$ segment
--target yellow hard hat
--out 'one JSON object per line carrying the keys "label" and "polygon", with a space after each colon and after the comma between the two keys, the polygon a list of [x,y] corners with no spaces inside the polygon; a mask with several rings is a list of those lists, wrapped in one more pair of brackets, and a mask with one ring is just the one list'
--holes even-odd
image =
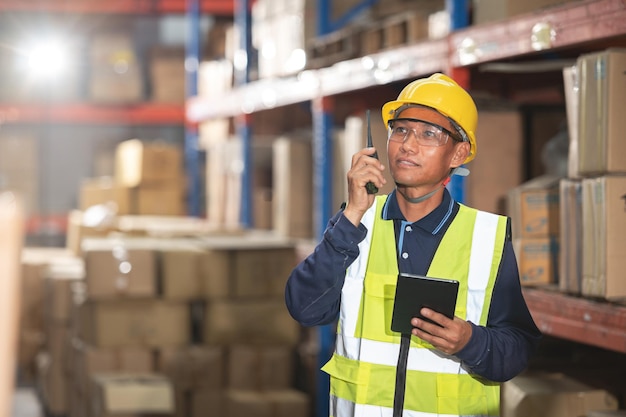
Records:
{"label": "yellow hard hat", "polygon": [[470,143],[470,153],[464,163],[470,162],[476,155],[476,141],[475,134],[477,123],[477,108],[469,93],[448,76],[437,72],[428,78],[418,79],[408,84],[400,93],[397,99],[386,103],[382,108],[382,117],[385,125],[407,106],[415,105],[428,107],[437,111],[449,119],[464,139]]}

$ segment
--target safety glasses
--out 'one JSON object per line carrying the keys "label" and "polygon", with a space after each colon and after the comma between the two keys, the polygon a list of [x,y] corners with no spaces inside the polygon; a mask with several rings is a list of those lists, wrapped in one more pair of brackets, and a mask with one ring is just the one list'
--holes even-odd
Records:
{"label": "safety glasses", "polygon": [[418,144],[424,146],[436,147],[445,145],[450,137],[457,142],[463,141],[448,130],[436,124],[421,120],[412,118],[398,118],[389,120],[388,129],[388,141],[399,143],[404,143],[411,132],[416,139]]}

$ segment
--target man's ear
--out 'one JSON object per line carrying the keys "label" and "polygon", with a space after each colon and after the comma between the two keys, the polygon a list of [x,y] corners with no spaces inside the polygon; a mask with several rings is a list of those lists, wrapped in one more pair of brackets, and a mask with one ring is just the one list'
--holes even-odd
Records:
{"label": "man's ear", "polygon": [[467,142],[456,143],[454,151],[454,155],[451,161],[451,168],[455,168],[461,166],[465,160],[466,160],[470,153],[470,144],[471,143]]}

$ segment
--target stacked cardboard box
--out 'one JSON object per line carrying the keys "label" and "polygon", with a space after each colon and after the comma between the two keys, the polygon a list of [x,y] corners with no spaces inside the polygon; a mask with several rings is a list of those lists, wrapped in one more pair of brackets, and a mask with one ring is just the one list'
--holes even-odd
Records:
{"label": "stacked cardboard box", "polygon": [[186,80],[185,63],[185,52],[183,47],[156,47],[151,50],[150,59],[149,77],[151,90],[150,96],[152,101],[156,102],[174,104],[183,104],[185,100],[185,84]]}
{"label": "stacked cardboard box", "polygon": [[623,257],[619,253],[626,243],[623,233],[618,232],[624,228],[623,209],[624,205],[623,196],[626,192],[626,161],[623,157],[626,147],[623,133],[626,128],[623,99],[626,94],[626,49],[609,49],[581,55],[575,66],[564,69],[564,81],[570,138],[568,162],[568,178],[562,182],[561,186],[565,207],[561,216],[562,231],[572,243],[563,248],[561,263],[568,270],[559,283],[562,289],[588,296],[616,300],[626,298],[626,286],[621,278],[621,273],[626,267]]}
{"label": "stacked cardboard box", "polygon": [[260,235],[258,240],[253,235],[243,239],[203,239],[203,246],[210,256],[203,260],[207,262],[203,279],[206,302],[203,330],[203,341],[206,346],[222,347],[227,359],[225,369],[225,388],[222,400],[224,415],[235,416],[253,415],[258,416],[304,416],[310,413],[308,396],[294,389],[294,378],[295,349],[300,337],[300,328],[288,313],[284,305],[284,287],[287,278],[296,261],[295,249],[292,243],[281,238]]}
{"label": "stacked cardboard box", "polygon": [[104,205],[114,215],[134,214],[141,215],[183,215],[185,211],[185,182],[182,169],[182,151],[178,146],[160,141],[144,141],[137,139],[122,141],[116,148],[114,176],[94,178],[84,180],[81,186],[80,197],[80,209],[84,211],[96,205]]}
{"label": "stacked cardboard box", "polygon": [[106,32],[95,35],[91,43],[89,62],[91,66],[90,76],[88,81],[89,91],[89,99],[95,102],[104,103],[133,103],[143,101],[143,86],[144,78],[136,47],[133,42],[132,33],[127,29],[121,29],[115,32]]}
{"label": "stacked cardboard box", "polygon": [[559,216],[559,182],[561,178],[557,176],[545,175],[533,179],[511,190],[508,195],[508,205],[511,213],[513,242],[517,258],[521,281],[523,285],[549,284],[557,282],[559,230],[560,225]]}
{"label": "stacked cardboard box", "polygon": [[171,415],[183,417],[223,415],[302,416],[310,414],[308,395],[295,389],[294,367],[301,329],[285,310],[283,294],[285,282],[296,261],[294,243],[269,233],[184,237],[125,236],[119,233],[108,237],[86,238],[81,242],[80,265],[84,265],[84,278],[73,280],[67,274],[47,274],[42,288],[45,310],[45,354],[39,354],[42,399],[50,412],[76,417],[104,417],[112,415]]}
{"label": "stacked cardboard box", "polygon": [[84,275],[83,265],[80,259],[67,250],[52,248],[25,248],[22,255],[22,315],[20,333],[20,372],[24,381],[35,380],[46,411],[55,414],[67,413],[68,407],[68,389],[66,370],[65,342],[68,338],[70,328],[69,313],[71,305],[70,288],[73,284],[82,280]]}
{"label": "stacked cardboard box", "polygon": [[78,261],[73,253],[67,249],[55,248],[40,248],[28,247],[23,250],[21,257],[20,320],[18,368],[20,377],[24,382],[33,383],[36,373],[36,357],[39,351],[43,349],[45,340],[44,323],[44,317],[47,310],[45,306],[46,283],[50,268],[56,264],[63,265],[71,265]]}
{"label": "stacked cardboard box", "polygon": [[610,393],[604,390],[595,388],[562,374],[556,373],[526,373],[516,377],[502,385],[501,399],[502,403],[502,417],[524,417],[528,416],[539,417],[557,417],[586,416],[588,412],[604,410],[617,410],[618,400]]}
{"label": "stacked cardboard box", "polygon": [[8,134],[3,131],[0,137],[0,190],[10,190],[18,194],[22,203],[22,207],[26,214],[38,213],[39,209],[39,144],[35,137],[18,134]]}
{"label": "stacked cardboard box", "polygon": [[[68,345],[72,357],[71,376],[72,391],[71,415],[101,417],[123,413],[134,415],[149,413],[172,415],[175,411],[174,387],[170,379],[158,372],[153,355],[161,349],[170,349],[188,346],[191,342],[191,322],[188,292],[195,290],[194,286],[185,293],[186,283],[198,278],[192,257],[186,254],[191,245],[168,240],[117,238],[86,238],[81,245],[85,269],[84,287],[75,293],[76,299],[73,310],[72,336]],[[188,265],[186,270],[179,270],[182,291],[171,291],[172,258],[184,253],[180,264]]]}

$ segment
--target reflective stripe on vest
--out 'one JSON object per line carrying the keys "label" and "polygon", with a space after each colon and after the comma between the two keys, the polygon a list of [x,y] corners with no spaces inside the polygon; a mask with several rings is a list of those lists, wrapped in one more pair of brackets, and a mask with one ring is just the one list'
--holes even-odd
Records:
{"label": "reflective stripe on vest", "polygon": [[[387,244],[395,241],[393,222],[382,220],[381,212],[387,196],[379,196],[361,222],[369,229],[365,240],[359,245],[360,255],[348,269],[342,293],[342,302],[335,353],[323,370],[331,374],[331,414],[335,416],[354,416],[385,415],[391,413],[400,335],[390,331],[391,315],[398,271],[395,245]],[[460,286],[455,315],[481,325],[486,323],[492,291],[503,251],[507,218],[471,209],[461,204],[459,212],[444,235],[428,272],[429,276],[458,279]],[[405,415],[425,416],[444,415],[499,415],[499,385],[468,374],[458,359],[434,350],[430,344],[412,336],[409,356],[405,408]],[[455,254],[454,262],[450,262],[450,254]]]}

